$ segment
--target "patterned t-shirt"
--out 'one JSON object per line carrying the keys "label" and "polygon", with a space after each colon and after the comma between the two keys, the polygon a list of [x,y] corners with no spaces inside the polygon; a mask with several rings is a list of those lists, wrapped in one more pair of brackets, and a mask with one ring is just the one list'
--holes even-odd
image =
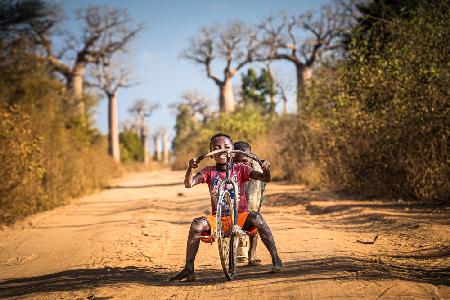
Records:
{"label": "patterned t-shirt", "polygon": [[[216,214],[216,208],[219,197],[219,187],[221,183],[226,177],[226,172],[216,170],[216,166],[208,166],[203,169],[199,172],[203,177],[202,183],[207,183],[209,188],[211,199],[212,214]],[[231,171],[230,176],[238,185],[239,203],[238,208],[238,212],[247,212],[248,210],[245,192],[245,182],[249,180],[252,169],[249,167],[240,163],[235,165],[234,163]],[[227,184],[226,189],[232,190],[231,184]]]}

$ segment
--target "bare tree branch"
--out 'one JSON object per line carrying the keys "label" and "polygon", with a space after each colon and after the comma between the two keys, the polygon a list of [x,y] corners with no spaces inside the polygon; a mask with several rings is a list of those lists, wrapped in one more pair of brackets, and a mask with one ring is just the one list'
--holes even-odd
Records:
{"label": "bare tree branch", "polygon": [[183,93],[182,97],[185,101],[184,103],[188,105],[192,112],[194,118],[205,123],[211,114],[210,111],[211,100],[201,95],[198,91],[193,90]]}
{"label": "bare tree branch", "polygon": [[200,36],[195,37],[191,39],[191,43],[190,48],[186,50],[182,53],[182,57],[193,61],[200,64],[204,64],[208,78],[212,79],[218,86],[223,85],[223,83],[217,76],[212,73],[211,67],[211,63],[215,57],[214,56],[215,48],[214,42],[217,32],[213,29],[204,27],[200,31]]}
{"label": "bare tree branch", "polygon": [[91,73],[97,81],[91,85],[98,88],[102,91],[107,95],[116,95],[118,88],[127,88],[132,86],[136,84],[131,77],[131,71],[129,67],[123,62],[117,53],[114,55],[104,55],[100,57],[95,66],[91,68]]}
{"label": "bare tree branch", "polygon": [[[231,79],[241,68],[255,59],[257,44],[256,32],[241,22],[236,21],[231,23],[224,27],[217,25],[212,28],[202,28],[199,35],[193,38],[189,48],[182,53],[182,57],[204,65],[207,77],[213,80],[219,88],[220,92],[219,101],[219,106],[221,111],[234,111],[234,99],[232,90]],[[224,77],[220,78],[212,72],[212,62],[220,61],[224,62],[222,72]]]}
{"label": "bare tree branch", "polygon": [[[259,25],[262,35],[260,43],[265,54],[260,60],[277,59],[285,59],[299,65],[312,65],[317,58],[324,52],[332,49],[336,49],[339,35],[347,28],[347,16],[344,12],[344,7],[336,5],[334,6],[323,6],[319,12],[309,12],[297,17],[289,17],[285,14],[280,14],[276,16],[269,16]],[[311,34],[309,38],[304,36],[305,31]]]}
{"label": "bare tree branch", "polygon": [[160,104],[158,103],[149,102],[149,101],[143,98],[139,98],[135,100],[133,104],[128,110],[128,112],[138,116],[149,117],[155,111],[160,108]]}
{"label": "bare tree branch", "polygon": [[133,115],[133,119],[130,123],[130,129],[138,134],[141,141],[145,146],[146,140],[149,130],[149,126],[146,125],[145,119],[150,117],[154,111],[160,108],[159,103],[154,103],[147,100],[143,98],[135,99],[133,105],[127,111]]}
{"label": "bare tree branch", "polygon": [[259,44],[260,48],[257,61],[286,60],[292,62],[296,66],[297,86],[297,109],[299,110],[302,99],[305,94],[311,78],[313,64],[326,52],[340,48],[340,38],[345,31],[348,30],[349,20],[348,8],[341,5],[329,6],[323,6],[318,12],[308,12],[302,15],[289,17],[285,14],[281,14],[274,16],[269,16],[258,26],[261,32]]}
{"label": "bare tree branch", "polygon": [[[78,11],[78,16],[85,24],[84,31],[84,35],[82,39],[82,48],[77,51],[77,62],[82,62],[93,63],[103,55],[108,55],[121,50],[143,29],[143,24],[130,25],[133,23],[126,10],[122,10],[105,6],[91,6],[84,10]],[[105,37],[108,41],[106,44]]]}
{"label": "bare tree branch", "polygon": [[[87,65],[91,64],[102,65],[103,70],[97,69],[98,72],[108,73],[107,67],[109,67],[111,57],[115,52],[124,51],[129,42],[143,29],[143,24],[135,24],[126,11],[106,6],[90,6],[86,9],[82,9],[77,12],[78,19],[84,23],[81,36],[77,39],[72,35],[68,35],[66,46],[58,53],[54,53],[51,42],[50,37],[46,31],[36,31],[36,35],[45,51],[45,60],[58,72],[64,75],[68,80],[69,87],[74,89],[76,97],[80,97],[83,91],[84,71]],[[124,87],[128,86],[126,75],[124,70],[119,71],[115,70],[114,87],[111,85],[112,81],[103,84],[101,89],[111,92],[117,91],[118,87]],[[83,78],[77,79],[79,84],[73,85],[74,78],[81,77]]]}

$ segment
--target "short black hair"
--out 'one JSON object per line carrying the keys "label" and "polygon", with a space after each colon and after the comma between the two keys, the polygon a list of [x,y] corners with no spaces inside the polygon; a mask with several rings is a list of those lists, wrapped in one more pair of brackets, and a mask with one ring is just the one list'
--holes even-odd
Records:
{"label": "short black hair", "polygon": [[227,134],[220,132],[219,132],[215,134],[211,137],[210,142],[210,150],[211,148],[211,144],[215,138],[220,137],[225,137],[229,139],[232,145],[233,143],[232,138]]}
{"label": "short black hair", "polygon": [[248,143],[244,141],[239,141],[235,143],[234,144],[234,149],[237,150],[245,151],[248,150],[251,152],[251,145]]}

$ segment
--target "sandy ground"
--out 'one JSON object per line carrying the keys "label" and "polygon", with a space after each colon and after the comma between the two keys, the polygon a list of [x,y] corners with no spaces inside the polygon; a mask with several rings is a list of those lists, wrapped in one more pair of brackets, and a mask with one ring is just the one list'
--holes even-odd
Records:
{"label": "sandy ground", "polygon": [[[112,299],[225,298],[236,299],[251,295],[256,299],[289,298],[320,299],[354,298],[359,299],[450,299],[450,209],[408,205],[407,203],[354,199],[329,193],[308,191],[302,186],[270,183],[262,212],[273,232],[284,267],[281,274],[270,274],[270,256],[260,241],[257,252],[263,263],[257,267],[240,266],[235,281],[227,281],[221,271],[216,244],[201,244],[196,263],[197,281],[192,283],[167,282],[167,277],[180,270],[184,262],[186,237],[192,218],[208,213],[209,203],[206,185],[186,190],[182,184],[183,172],[162,171],[153,173],[133,173],[112,182],[110,188],[74,201],[68,205],[30,217],[14,226],[0,230],[0,297],[51,299]],[[362,244],[356,240],[371,241],[377,234],[379,238],[372,244]]]}

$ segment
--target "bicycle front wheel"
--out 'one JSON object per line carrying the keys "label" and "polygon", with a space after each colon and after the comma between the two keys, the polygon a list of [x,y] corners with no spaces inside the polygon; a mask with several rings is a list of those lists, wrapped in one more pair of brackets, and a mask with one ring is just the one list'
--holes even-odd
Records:
{"label": "bicycle front wheel", "polygon": [[[216,224],[218,249],[222,267],[226,278],[231,281],[234,277],[237,263],[237,255],[238,237],[233,234],[233,226],[237,224],[236,217],[234,213],[234,204],[229,192],[224,190],[223,198],[218,201],[216,213]],[[222,221],[222,218],[226,213],[229,218],[225,221],[228,223],[225,230],[225,225]]]}

